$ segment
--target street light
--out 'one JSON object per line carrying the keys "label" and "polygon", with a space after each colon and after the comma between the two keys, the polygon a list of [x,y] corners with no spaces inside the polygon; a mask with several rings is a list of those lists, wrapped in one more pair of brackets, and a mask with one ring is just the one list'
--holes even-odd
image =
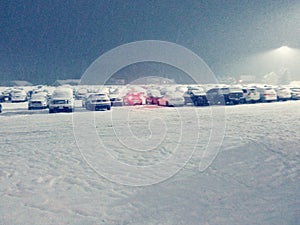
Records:
{"label": "street light", "polygon": [[284,45],[277,49],[276,50],[277,54],[278,53],[279,64],[280,68],[278,72],[279,77],[279,81],[277,81],[281,84],[288,84],[290,81],[290,62],[292,58],[293,49],[289,47]]}

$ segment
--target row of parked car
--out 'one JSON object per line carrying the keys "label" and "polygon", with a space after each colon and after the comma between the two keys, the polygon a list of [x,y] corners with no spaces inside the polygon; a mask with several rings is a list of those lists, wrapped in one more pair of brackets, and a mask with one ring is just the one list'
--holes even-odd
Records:
{"label": "row of parked car", "polygon": [[241,104],[249,103],[266,102],[278,101],[295,100],[300,99],[300,88],[295,88],[279,87],[275,89],[270,86],[256,87],[245,87],[225,86],[204,88],[200,86],[189,86],[182,89],[180,87],[174,90],[168,90],[163,88],[159,90],[157,89],[150,89],[145,92],[138,92],[130,91],[125,95],[120,94],[116,97],[111,97],[112,104],[125,105],[134,105],[149,104],[169,106],[179,106],[191,104],[197,106]]}
{"label": "row of parked car", "polygon": [[[282,87],[275,88],[266,85],[258,87],[254,86],[246,86],[242,87],[238,86],[201,86],[199,85],[185,86],[176,85],[178,86],[130,86],[108,87],[103,87],[97,90],[86,88],[75,89],[71,87],[60,87],[56,88],[51,92],[44,88],[39,88],[27,91],[20,89],[13,89],[2,91],[0,101],[21,102],[28,101],[28,110],[49,108],[49,113],[64,112],[73,112],[75,107],[75,99],[82,99],[82,107],[88,110],[110,110],[112,106],[135,105],[142,105],[147,104],[163,106],[176,106],[191,105],[198,106],[221,105],[230,105],[251,103],[264,102],[295,100],[300,100],[300,88]],[[0,112],[3,110],[0,105]]]}
{"label": "row of parked car", "polygon": [[105,109],[110,110],[111,106],[136,105],[142,105],[146,104],[162,106],[174,106],[193,105],[198,106],[221,105],[230,105],[251,103],[281,101],[292,100],[296,100],[300,99],[300,88],[295,88],[279,87],[275,89],[269,86],[257,87],[236,87],[232,86],[224,87],[211,87],[206,90],[200,86],[188,86],[185,88],[178,86],[175,89],[173,88],[162,87],[150,88],[143,90],[139,87],[117,89],[110,89],[105,91],[101,90],[100,93],[91,93],[87,92],[84,96],[77,96],[77,98],[82,99],[82,106],[88,110],[96,110]]}
{"label": "row of parked car", "polygon": [[0,102],[23,102],[28,100],[27,92],[24,89],[20,88],[16,88],[12,89],[8,88],[9,89],[5,89],[1,94],[0,92]]}

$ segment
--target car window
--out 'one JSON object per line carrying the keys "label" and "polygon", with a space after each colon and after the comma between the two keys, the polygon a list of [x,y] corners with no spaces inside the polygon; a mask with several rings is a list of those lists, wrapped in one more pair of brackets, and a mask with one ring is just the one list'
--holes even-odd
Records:
{"label": "car window", "polygon": [[219,94],[228,94],[229,92],[229,88],[223,88],[219,89]]}
{"label": "car window", "polygon": [[291,90],[295,92],[300,92],[300,88],[292,88]]}
{"label": "car window", "polygon": [[219,91],[216,89],[210,89],[212,90],[208,90],[207,93],[208,94],[215,94]]}

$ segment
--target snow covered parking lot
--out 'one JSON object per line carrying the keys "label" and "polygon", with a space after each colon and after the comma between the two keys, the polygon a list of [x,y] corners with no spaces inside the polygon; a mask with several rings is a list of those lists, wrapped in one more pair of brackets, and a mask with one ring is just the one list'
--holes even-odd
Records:
{"label": "snow covered parking lot", "polygon": [[[215,225],[250,224],[295,225],[300,223],[300,100],[267,104],[241,105],[215,108],[226,111],[219,119],[225,121],[221,137],[218,141],[222,145],[217,155],[204,171],[199,171],[199,165],[203,160],[208,143],[216,140],[211,135],[212,128],[211,107],[202,107],[162,108],[145,106],[112,108],[111,112],[92,112],[81,110],[74,113],[48,114],[48,110],[28,111],[25,103],[15,104],[3,103],[5,110],[0,116],[1,125],[0,136],[0,224],[8,225],[13,224],[140,224],[192,224]],[[107,153],[119,163],[119,168],[113,161],[107,161]],[[182,133],[182,124],[188,124]],[[172,159],[173,154],[177,154],[178,158]],[[130,170],[123,170],[125,164]],[[196,125],[198,130],[192,128]]]}

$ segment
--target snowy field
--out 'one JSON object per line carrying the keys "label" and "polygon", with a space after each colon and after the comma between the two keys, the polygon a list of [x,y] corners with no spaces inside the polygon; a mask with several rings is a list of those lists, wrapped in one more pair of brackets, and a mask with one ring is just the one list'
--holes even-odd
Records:
{"label": "snowy field", "polygon": [[48,110],[27,111],[27,103],[3,103],[3,112],[0,116],[1,127],[0,134],[0,225],[67,224],[75,225],[104,224],[169,224],[232,225],[236,224],[251,225],[300,225],[300,101],[290,101],[273,103],[246,105],[207,107],[191,107],[171,108],[142,106],[134,107],[116,107],[109,111],[90,112],[78,107],[75,113],[48,114]]}

